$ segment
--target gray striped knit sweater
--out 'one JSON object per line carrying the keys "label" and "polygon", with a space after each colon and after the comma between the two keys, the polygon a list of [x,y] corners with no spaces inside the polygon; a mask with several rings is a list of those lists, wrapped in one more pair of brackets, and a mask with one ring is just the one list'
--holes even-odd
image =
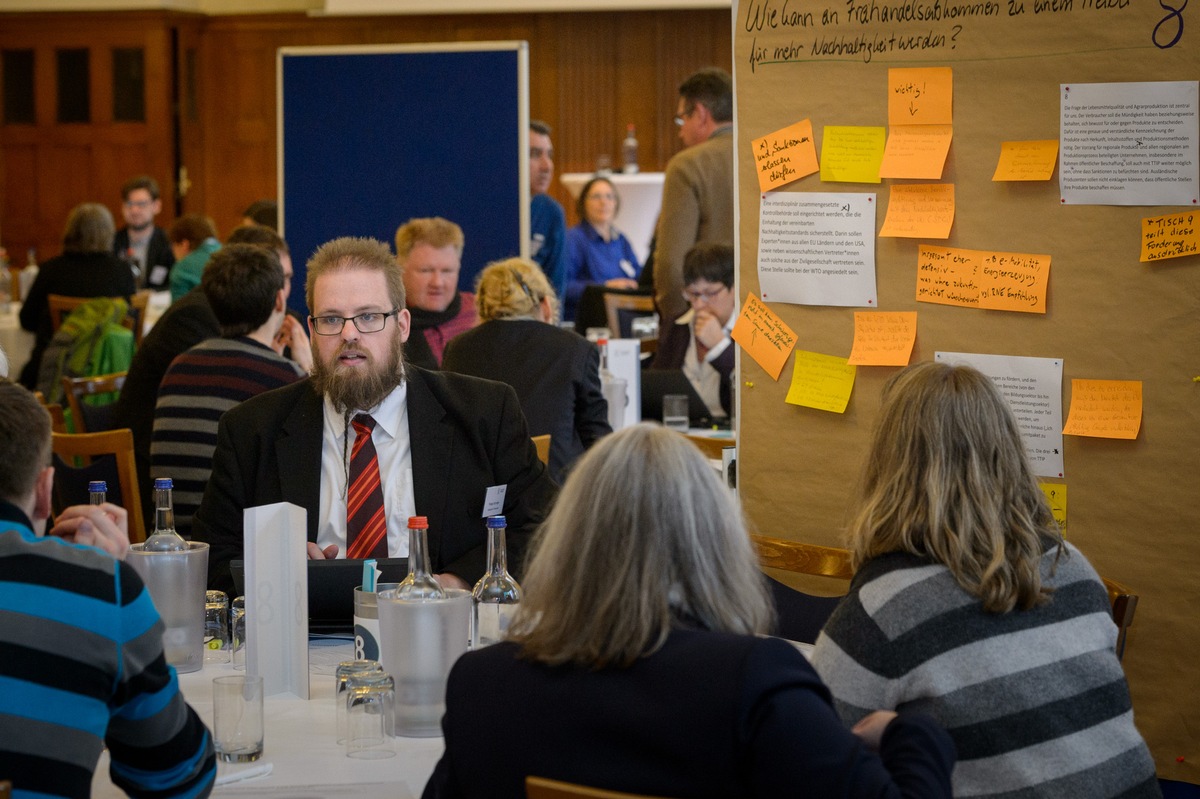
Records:
{"label": "gray striped knit sweater", "polygon": [[1135,727],[1128,689],[1114,650],[1116,632],[1104,586],[1084,556],[1071,545],[1052,573],[1054,550],[1042,557],[1043,581],[1055,590],[1050,601],[1035,609],[1001,614],[984,613],[980,602],[961,589],[944,566],[904,553],[892,553],[866,562],[816,642],[813,665],[833,693],[838,712],[849,726],[874,709],[910,709],[929,713],[949,730],[959,753],[953,780],[955,797],[1086,799],[1160,796],[1151,755]]}

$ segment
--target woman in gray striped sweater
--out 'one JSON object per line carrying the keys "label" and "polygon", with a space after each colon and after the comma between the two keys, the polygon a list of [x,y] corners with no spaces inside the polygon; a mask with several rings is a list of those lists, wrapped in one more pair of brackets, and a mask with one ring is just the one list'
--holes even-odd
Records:
{"label": "woman in gray striped sweater", "polygon": [[1152,758],[1135,727],[1127,685],[1114,649],[1116,634],[1104,585],[1082,554],[1062,538],[1031,469],[1013,415],[991,380],[970,367],[923,362],[901,371],[887,383],[861,486],[861,501],[848,531],[857,571],[847,598],[840,604],[817,641],[813,664],[832,692],[842,721],[851,725],[876,708],[922,710],[942,722],[959,750],[953,784],[956,797],[1159,797]]}

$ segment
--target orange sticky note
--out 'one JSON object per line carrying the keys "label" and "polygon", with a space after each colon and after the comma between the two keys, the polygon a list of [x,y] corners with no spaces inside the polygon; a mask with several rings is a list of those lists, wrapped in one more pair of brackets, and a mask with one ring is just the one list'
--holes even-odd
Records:
{"label": "orange sticky note", "polygon": [[1051,255],[983,251],[922,245],[918,251],[916,301],[977,308],[1044,314]]}
{"label": "orange sticky note", "polygon": [[1141,249],[1140,262],[1149,262],[1193,255],[1200,251],[1200,226],[1195,213],[1189,212],[1142,219]]}
{"label": "orange sticky note", "polygon": [[755,166],[761,191],[765,192],[816,172],[819,168],[811,121],[806,119],[788,127],[754,140],[752,144]]}
{"label": "orange sticky note", "polygon": [[1052,176],[1057,158],[1059,144],[1058,140],[1032,140],[1030,141],[1009,141],[1001,143],[1001,151],[992,181],[1048,181]]}
{"label": "orange sticky note", "polygon": [[880,170],[881,178],[928,179],[941,180],[946,159],[953,135],[953,128],[949,125],[893,126],[889,131]]}
{"label": "orange sticky note", "polygon": [[795,333],[773,312],[753,294],[748,294],[730,336],[766,371],[777,381],[784,363],[795,346],[797,339]]}
{"label": "orange sticky note", "polygon": [[953,84],[951,67],[927,67],[923,68],[889,68],[888,73],[888,121],[890,126],[905,125],[949,125],[953,123],[952,114]]}
{"label": "orange sticky note", "polygon": [[937,238],[942,239],[948,238],[953,224],[955,209],[955,193],[953,184],[914,184],[910,185],[893,185],[890,190],[887,212],[879,237]]}
{"label": "orange sticky note", "polygon": [[858,365],[907,365],[915,342],[917,327],[917,312],[908,312],[865,311],[855,313],[855,333],[853,347],[847,363]]}
{"label": "orange sticky note", "polygon": [[794,364],[792,381],[785,401],[790,404],[805,406],[836,413],[844,413],[854,385],[857,367],[848,363],[845,358],[798,350]]}
{"label": "orange sticky note", "polygon": [[1142,381],[1073,379],[1070,410],[1063,431],[1063,435],[1071,435],[1123,439],[1136,439],[1139,431],[1142,412]]}

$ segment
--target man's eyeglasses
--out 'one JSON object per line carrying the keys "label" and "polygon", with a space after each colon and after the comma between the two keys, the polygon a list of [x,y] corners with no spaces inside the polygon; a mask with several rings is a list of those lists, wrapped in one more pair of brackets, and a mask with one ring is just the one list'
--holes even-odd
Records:
{"label": "man's eyeglasses", "polygon": [[702,300],[706,302],[711,302],[729,287],[721,286],[720,288],[708,291],[696,291],[684,290],[682,293],[683,298],[690,303],[696,302]]}
{"label": "man's eyeglasses", "polygon": [[683,126],[687,118],[691,116],[695,109],[694,106],[684,110],[681,114],[675,116],[674,119],[676,126],[681,127]]}
{"label": "man's eyeglasses", "polygon": [[128,208],[136,208],[140,209],[144,208],[148,208],[154,204],[154,200],[128,200],[123,202],[123,205]]}
{"label": "man's eyeglasses", "polygon": [[338,335],[342,332],[347,321],[352,322],[357,331],[361,333],[372,333],[380,331],[385,327],[387,318],[396,315],[400,309],[395,308],[388,312],[367,312],[352,317],[332,316],[310,316],[309,318],[314,330],[317,334],[327,336]]}

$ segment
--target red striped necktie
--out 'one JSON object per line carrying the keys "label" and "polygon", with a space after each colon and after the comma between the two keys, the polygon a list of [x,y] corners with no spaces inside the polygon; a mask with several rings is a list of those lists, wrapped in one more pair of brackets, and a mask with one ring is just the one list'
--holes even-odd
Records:
{"label": "red striped necktie", "polygon": [[356,434],[351,455],[349,474],[350,483],[347,498],[347,558],[387,558],[386,516],[377,453],[370,435],[377,422],[368,414],[357,414],[352,421]]}

